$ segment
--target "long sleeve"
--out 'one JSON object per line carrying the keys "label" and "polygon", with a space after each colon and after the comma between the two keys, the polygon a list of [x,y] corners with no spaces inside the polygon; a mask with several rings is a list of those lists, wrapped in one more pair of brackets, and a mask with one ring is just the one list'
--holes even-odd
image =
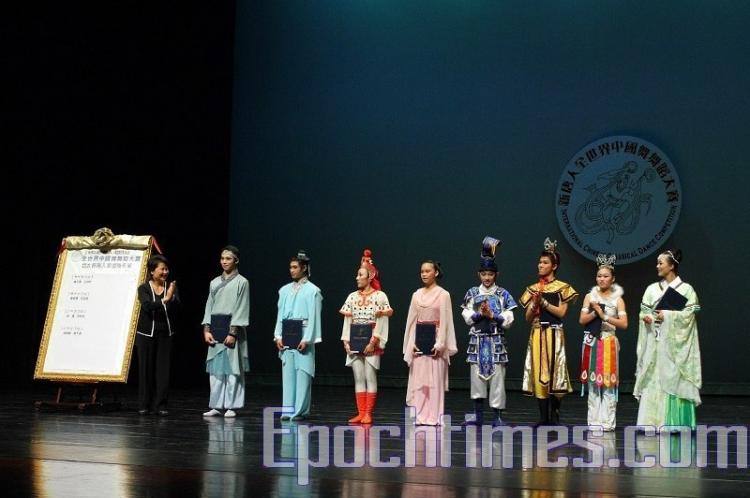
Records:
{"label": "long sleeve", "polygon": [[279,290],[279,295],[277,303],[277,315],[276,322],[274,330],[274,340],[282,339],[282,323],[283,317],[282,317],[284,301],[284,295],[283,288]]}
{"label": "long sleeve", "polygon": [[304,331],[303,341],[310,343],[317,343],[322,342],[321,325],[322,296],[319,290],[316,287],[314,294],[307,299],[307,326]]}
{"label": "long sleeve", "polygon": [[663,311],[664,320],[662,324],[663,340],[667,341],[669,352],[675,366],[679,371],[680,377],[698,388],[702,386],[701,360],[698,337],[697,321],[695,315],[700,308],[697,295],[693,289],[685,284],[686,288],[684,295],[688,298],[685,308],[681,311]]}
{"label": "long sleeve", "polygon": [[471,327],[475,324],[478,318],[478,314],[474,309],[474,295],[473,290],[476,288],[472,288],[467,291],[464,297],[462,305],[462,310],[461,315],[467,325]]}
{"label": "long sleeve", "polygon": [[503,319],[501,327],[506,330],[510,328],[514,321],[514,314],[511,308],[506,310],[499,314]]}
{"label": "long sleeve", "polygon": [[457,353],[457,347],[450,294],[445,290],[443,294],[440,298],[440,321],[438,329],[435,347],[438,350],[442,350],[442,356],[447,358]]}
{"label": "long sleeve", "polygon": [[377,311],[381,314],[375,318],[375,327],[373,333],[379,340],[379,348],[384,349],[387,343],[389,335],[389,319],[393,312],[392,308],[391,308],[386,294],[381,291],[377,295]]}
{"label": "long sleeve", "polygon": [[407,317],[406,326],[404,334],[403,347],[403,351],[404,361],[410,366],[414,356],[415,332],[418,313],[416,303],[416,297],[414,293],[411,300]]}
{"label": "long sleeve", "polygon": [[246,327],[249,323],[249,310],[250,306],[248,284],[247,280],[243,280],[239,286],[237,294],[236,300],[233,306],[231,324],[233,326],[239,326]]}
{"label": "long sleeve", "polygon": [[471,326],[475,324],[474,317],[475,313],[472,308],[464,307],[461,313],[462,317],[467,325]]}
{"label": "long sleeve", "polygon": [[208,297],[206,302],[204,314],[202,322],[203,325],[210,325],[211,321],[211,316],[213,309],[214,298],[209,285],[209,290]]}
{"label": "long sleeve", "polygon": [[375,323],[375,327],[373,331],[373,335],[379,339],[379,348],[384,349],[386,344],[388,340],[389,322],[389,318],[387,315],[383,315],[376,318]]}
{"label": "long sleeve", "polygon": [[160,300],[154,301],[152,295],[148,282],[138,287],[138,298],[140,302],[142,312],[152,312],[159,308],[163,306]]}
{"label": "long sleeve", "polygon": [[343,341],[350,341],[350,332],[352,321],[352,317],[344,314],[343,319],[342,333],[340,339]]}
{"label": "long sleeve", "polygon": [[343,341],[350,341],[350,327],[351,329],[353,311],[352,304],[352,295],[350,294],[347,298],[339,311],[339,312],[343,317],[342,333],[340,339]]}
{"label": "long sleeve", "polygon": [[646,303],[648,289],[644,294],[639,310],[639,320],[641,320],[647,316],[653,314],[654,310],[650,303]]}
{"label": "long sleeve", "polygon": [[636,349],[636,369],[635,376],[638,378],[644,370],[645,357],[646,353],[649,335],[654,335],[652,330],[653,324],[646,324],[643,320],[644,317],[653,313],[653,309],[651,307],[649,302],[652,286],[649,286],[644,293],[640,306],[639,319],[639,328]]}
{"label": "long sleeve", "polygon": [[503,311],[497,314],[502,318],[502,323],[501,327],[506,330],[510,328],[514,321],[514,314],[513,310],[518,306],[511,294],[507,290],[503,290],[501,296],[503,304]]}

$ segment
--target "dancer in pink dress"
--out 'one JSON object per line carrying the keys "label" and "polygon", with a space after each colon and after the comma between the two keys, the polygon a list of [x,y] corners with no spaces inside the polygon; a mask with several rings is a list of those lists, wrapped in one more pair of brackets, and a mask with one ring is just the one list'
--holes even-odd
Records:
{"label": "dancer in pink dress", "polygon": [[[412,294],[407,320],[403,346],[404,360],[409,366],[409,373],[406,400],[406,404],[416,410],[416,425],[441,425],[441,417],[444,412],[444,392],[448,390],[448,370],[451,356],[457,352],[451,300],[448,292],[436,283],[442,276],[442,271],[438,262],[427,260],[422,263],[420,271],[423,287]],[[418,326],[423,331],[433,329],[435,336],[434,347],[429,351],[420,351],[416,342]]]}

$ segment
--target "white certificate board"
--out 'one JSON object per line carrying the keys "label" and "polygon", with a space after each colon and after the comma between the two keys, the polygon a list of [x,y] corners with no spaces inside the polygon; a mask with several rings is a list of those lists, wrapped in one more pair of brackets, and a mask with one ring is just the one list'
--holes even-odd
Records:
{"label": "white certificate board", "polygon": [[60,254],[34,377],[38,379],[63,380],[78,382],[97,381],[126,382],[129,368],[140,305],[137,296],[137,288],[145,275],[145,265],[151,251],[149,247],[145,249],[120,248],[96,249],[65,249]]}

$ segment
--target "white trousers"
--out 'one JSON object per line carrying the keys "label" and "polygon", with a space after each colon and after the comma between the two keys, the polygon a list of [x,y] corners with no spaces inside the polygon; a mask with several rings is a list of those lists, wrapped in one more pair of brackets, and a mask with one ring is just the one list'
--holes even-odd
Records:
{"label": "white trousers", "polygon": [[211,374],[209,378],[210,394],[209,407],[215,409],[234,409],[243,407],[245,398],[245,383],[244,374],[238,376],[229,374],[225,375],[215,375]]}
{"label": "white trousers", "polygon": [[506,368],[505,364],[499,364],[495,365],[495,372],[489,380],[484,380],[479,377],[479,367],[475,364],[471,364],[470,369],[470,387],[471,399],[485,398],[489,398],[490,407],[501,410],[506,408],[506,403],[505,378]]}
{"label": "white trousers", "polygon": [[354,358],[350,365],[353,371],[355,386],[355,392],[377,392],[377,371],[373,365],[370,362],[366,361],[366,357],[359,355],[355,358]]}
{"label": "white trousers", "polygon": [[615,429],[616,425],[616,410],[617,400],[615,390],[608,388],[589,387],[587,421],[589,426],[595,425],[602,426],[604,431],[611,431]]}

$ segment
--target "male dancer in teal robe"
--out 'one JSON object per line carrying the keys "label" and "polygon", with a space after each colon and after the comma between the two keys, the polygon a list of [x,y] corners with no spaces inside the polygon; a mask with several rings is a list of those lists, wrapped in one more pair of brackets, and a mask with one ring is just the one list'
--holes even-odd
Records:
{"label": "male dancer in teal robe", "polygon": [[[310,269],[310,260],[303,250],[290,259],[289,270],[292,282],[279,289],[278,311],[274,335],[282,366],[283,407],[293,412],[283,414],[281,419],[302,419],[309,415],[311,402],[311,386],[315,371],[315,345],[322,341],[321,330],[321,321],[322,295],[319,288],[309,281]],[[284,320],[302,320],[302,338],[297,349],[287,348],[283,342],[282,333]]]}
{"label": "male dancer in teal robe", "polygon": [[[249,365],[246,329],[249,323],[249,296],[248,281],[238,272],[239,258],[239,250],[234,246],[228,245],[222,251],[220,261],[224,273],[211,281],[203,319],[204,340],[209,346],[206,359],[206,370],[209,375],[210,396],[209,401],[210,410],[202,415],[209,417],[222,415],[221,410],[225,410],[223,416],[229,418],[236,417],[235,409],[244,407],[245,391],[245,374],[249,369]],[[230,315],[230,330],[223,342],[216,342],[211,329],[212,315]]]}

